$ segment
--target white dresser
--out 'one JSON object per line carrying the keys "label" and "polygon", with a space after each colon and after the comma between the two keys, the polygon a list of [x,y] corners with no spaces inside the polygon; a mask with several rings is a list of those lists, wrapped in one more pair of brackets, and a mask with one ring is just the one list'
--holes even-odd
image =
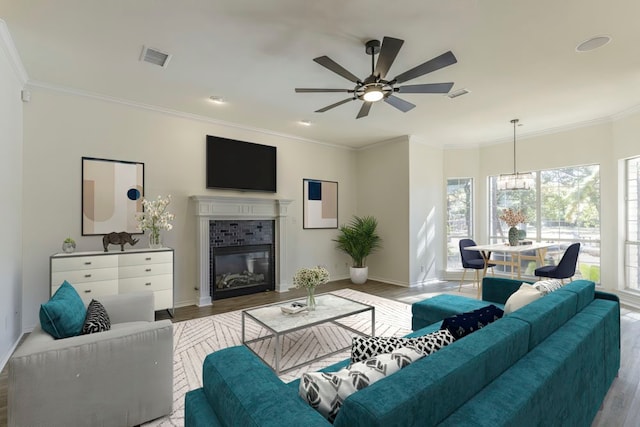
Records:
{"label": "white dresser", "polygon": [[52,296],[65,280],[73,286],[87,304],[93,299],[99,300],[99,296],[141,291],[154,292],[155,310],[168,309],[173,315],[174,301],[174,250],[169,248],[161,249],[134,249],[123,252],[81,252],[69,254],[61,253],[50,256],[50,291]]}

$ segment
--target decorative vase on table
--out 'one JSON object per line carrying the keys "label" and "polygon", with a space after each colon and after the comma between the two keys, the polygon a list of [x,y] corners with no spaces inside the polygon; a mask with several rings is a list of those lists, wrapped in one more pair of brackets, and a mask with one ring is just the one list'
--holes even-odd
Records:
{"label": "decorative vase on table", "polygon": [[509,245],[512,246],[518,246],[519,242],[519,230],[515,227],[510,227],[508,233],[508,237]]}
{"label": "decorative vase on table", "polygon": [[299,289],[304,288],[307,292],[307,297],[306,302],[308,311],[313,311],[316,309],[315,292],[315,288],[319,285],[327,283],[329,280],[329,273],[327,269],[323,267],[318,266],[316,267],[299,269],[293,276],[293,286]]}
{"label": "decorative vase on table", "polygon": [[149,238],[149,248],[154,249],[158,249],[163,247],[162,244],[162,234],[161,234],[159,229],[150,229]]}
{"label": "decorative vase on table", "polygon": [[311,287],[307,288],[307,300],[306,298],[307,309],[310,311],[315,311],[316,307],[315,295],[315,287]]}

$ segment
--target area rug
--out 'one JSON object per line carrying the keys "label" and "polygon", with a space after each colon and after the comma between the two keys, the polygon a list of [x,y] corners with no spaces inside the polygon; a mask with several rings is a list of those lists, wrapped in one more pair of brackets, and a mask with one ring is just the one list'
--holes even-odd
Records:
{"label": "area rug", "polygon": [[[241,345],[241,310],[228,313],[180,322],[174,324],[174,401],[172,414],[145,424],[145,426],[184,426],[184,396],[187,391],[199,388],[202,384],[202,365],[205,357],[212,352],[231,346]],[[299,362],[313,359],[318,355],[329,353],[337,349],[350,345],[353,333],[330,323],[289,334],[283,341],[282,363],[286,366],[293,366]],[[375,326],[376,336],[403,336],[411,331],[411,305],[386,299],[350,289],[344,289],[331,292],[375,307]],[[286,382],[299,378],[303,372],[314,371],[349,357],[349,349],[334,355],[285,373],[279,377]],[[371,314],[367,312],[340,320],[343,324],[367,334],[371,332]],[[247,322],[247,336],[253,337],[264,336],[267,332],[258,326]],[[255,349],[269,361],[274,348],[268,344]]]}

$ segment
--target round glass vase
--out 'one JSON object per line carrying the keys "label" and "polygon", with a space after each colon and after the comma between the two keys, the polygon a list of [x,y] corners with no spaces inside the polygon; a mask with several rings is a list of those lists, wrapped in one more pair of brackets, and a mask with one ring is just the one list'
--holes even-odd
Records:
{"label": "round glass vase", "polygon": [[151,229],[153,230],[149,230],[149,248],[154,249],[158,249],[163,247],[162,242],[162,235],[160,231],[161,230],[155,230]]}
{"label": "round glass vase", "polygon": [[315,294],[315,287],[311,287],[307,288],[307,297],[306,301],[307,309],[310,311],[315,311],[316,307]]}
{"label": "round glass vase", "polygon": [[509,245],[512,246],[518,246],[519,244],[519,230],[515,227],[510,227],[508,233],[508,237]]}

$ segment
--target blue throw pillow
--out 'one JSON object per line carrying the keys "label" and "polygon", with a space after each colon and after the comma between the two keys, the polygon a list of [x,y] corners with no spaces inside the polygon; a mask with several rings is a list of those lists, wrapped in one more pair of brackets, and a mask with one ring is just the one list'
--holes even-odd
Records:
{"label": "blue throw pillow", "polygon": [[457,339],[461,338],[503,317],[504,311],[494,305],[490,305],[470,312],[460,314],[444,319],[440,329],[446,329]]}
{"label": "blue throw pillow", "polygon": [[57,339],[65,338],[75,336],[80,334],[84,323],[86,312],[85,306],[77,292],[66,280],[63,283],[47,303],[41,305],[39,316],[42,329]]}

